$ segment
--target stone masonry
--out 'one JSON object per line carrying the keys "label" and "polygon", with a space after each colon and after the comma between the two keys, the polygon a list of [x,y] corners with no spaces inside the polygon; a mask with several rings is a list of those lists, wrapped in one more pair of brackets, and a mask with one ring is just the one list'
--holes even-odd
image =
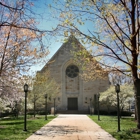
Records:
{"label": "stone masonry", "polygon": [[54,55],[50,60],[42,69],[40,72],[43,72],[49,69],[51,77],[52,78],[60,85],[59,93],[56,96],[56,103],[57,111],[73,110],[84,111],[88,111],[90,106],[91,106],[91,102],[94,102],[97,94],[105,90],[106,90],[109,85],[109,81],[108,77],[103,79],[99,79],[92,81],[85,82],[87,81],[85,81],[81,78],[79,73],[82,73],[81,67],[76,64],[75,63],[72,52],[78,50],[82,46],[78,40],[73,36],[70,36],[68,39],[60,48]]}

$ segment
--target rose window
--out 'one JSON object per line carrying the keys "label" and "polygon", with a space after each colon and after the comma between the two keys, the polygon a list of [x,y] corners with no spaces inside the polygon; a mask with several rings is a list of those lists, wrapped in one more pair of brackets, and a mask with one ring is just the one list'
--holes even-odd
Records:
{"label": "rose window", "polygon": [[78,73],[79,73],[79,71],[78,67],[74,65],[71,65],[67,67],[66,71],[66,75],[71,78],[77,77]]}

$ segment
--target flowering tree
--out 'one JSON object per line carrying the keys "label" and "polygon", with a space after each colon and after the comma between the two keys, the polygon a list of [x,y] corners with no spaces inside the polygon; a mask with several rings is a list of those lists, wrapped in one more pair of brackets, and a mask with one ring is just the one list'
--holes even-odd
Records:
{"label": "flowering tree", "polygon": [[0,111],[2,112],[6,110],[8,110],[10,112],[16,110],[14,109],[19,109],[17,110],[22,111],[23,107],[22,108],[23,104],[23,103],[25,99],[24,86],[25,83],[28,83],[29,89],[28,88],[28,93],[30,93],[32,89],[32,78],[31,76],[23,75],[16,75],[16,77],[9,77],[12,79],[5,81],[7,83],[3,86],[2,86],[0,94],[0,101],[3,109]]}
{"label": "flowering tree", "polygon": [[[38,18],[42,16],[38,14],[37,14],[35,10],[35,6],[32,2],[32,0],[13,0],[15,1],[7,0],[3,1],[1,0],[0,3],[0,13],[1,11],[0,20],[0,97],[7,94],[12,95],[12,89],[17,90],[16,86],[15,81],[19,81],[19,75],[26,74],[32,65],[34,65],[37,63],[43,63],[44,58],[48,55],[49,51],[48,52],[48,48],[43,42],[43,38],[47,36],[47,35],[51,35],[51,31],[43,30],[39,29],[39,25]],[[9,90],[7,93],[7,89]]]}
{"label": "flowering tree", "polygon": [[[133,87],[132,85],[124,84],[125,85],[121,85],[121,90],[119,94],[120,106],[121,111],[128,109],[130,99],[131,100],[132,100],[134,91],[133,92]],[[101,93],[101,96],[100,101],[103,102],[104,102],[104,104],[108,109],[108,111],[111,106],[117,107],[117,95],[116,95],[114,90],[114,86],[110,86],[110,88],[104,92]]]}

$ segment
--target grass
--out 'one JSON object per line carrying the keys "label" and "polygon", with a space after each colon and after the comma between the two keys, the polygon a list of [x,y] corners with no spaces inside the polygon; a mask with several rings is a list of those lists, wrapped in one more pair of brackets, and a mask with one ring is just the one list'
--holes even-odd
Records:
{"label": "grass", "polygon": [[27,132],[23,131],[24,127],[24,121],[23,117],[19,117],[18,119],[13,118],[9,118],[0,120],[0,140],[25,140],[27,138],[43,126],[49,122],[56,117],[54,116],[48,116],[48,120],[44,120],[44,116],[37,116],[36,118],[28,117],[27,122]]}
{"label": "grass", "polygon": [[118,140],[140,140],[140,134],[132,133],[132,130],[137,127],[135,126],[137,125],[134,119],[135,118],[126,117],[122,117],[120,121],[120,127],[121,131],[119,132],[117,132],[118,125],[117,118],[118,117],[112,116],[100,116],[101,121],[98,121],[98,116],[96,115],[92,115],[94,116],[89,116],[91,119],[99,125],[106,131],[110,133],[112,136]]}

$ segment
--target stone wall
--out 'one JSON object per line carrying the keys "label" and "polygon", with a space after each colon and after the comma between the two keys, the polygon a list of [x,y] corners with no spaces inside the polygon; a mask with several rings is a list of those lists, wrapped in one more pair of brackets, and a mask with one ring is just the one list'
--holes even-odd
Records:
{"label": "stone wall", "polygon": [[[94,95],[106,90],[109,85],[109,81],[107,76],[106,78],[87,82],[83,81],[79,75],[77,77],[73,78],[71,78],[66,75],[66,71],[67,67],[71,65],[75,65],[79,68],[79,73],[81,73],[82,72],[80,67],[75,64],[74,59],[73,61],[73,56],[71,52],[77,50],[75,49],[75,44],[74,47],[71,39],[69,39],[68,42],[64,43],[61,47],[51,59],[48,64],[46,64],[42,70],[42,72],[49,69],[51,77],[55,79],[55,80],[60,86],[59,92],[56,96],[56,104],[58,110],[67,110],[68,108],[68,98],[77,98],[78,102],[78,110],[88,110],[90,105],[90,102],[94,102]],[[76,43],[74,43],[78,46],[80,44]],[[57,100],[58,98],[61,100]]]}

